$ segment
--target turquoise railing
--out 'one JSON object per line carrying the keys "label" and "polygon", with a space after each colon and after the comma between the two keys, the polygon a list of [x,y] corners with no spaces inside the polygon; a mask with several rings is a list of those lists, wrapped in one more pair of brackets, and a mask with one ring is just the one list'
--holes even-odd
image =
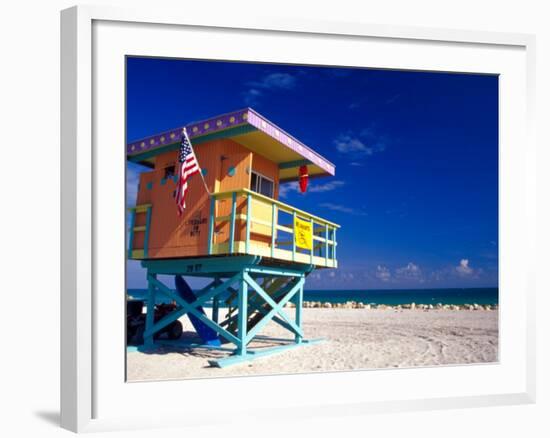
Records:
{"label": "turquoise railing", "polygon": [[[242,189],[211,194],[208,242],[208,255],[226,253],[230,254],[241,253],[251,254],[258,251],[258,247],[252,248],[255,240],[251,238],[253,224],[261,226],[266,230],[263,234],[271,240],[266,254],[272,258],[282,258],[289,261],[298,262],[304,262],[304,253],[308,256],[307,261],[311,264],[322,264],[326,266],[336,266],[336,231],[339,225],[274,199],[265,196],[247,189]],[[311,222],[313,232],[313,244],[311,250],[299,249],[296,244],[294,225],[296,218]],[[215,232],[219,224],[224,222],[229,223],[229,234],[228,239],[221,242],[215,242]],[[230,214],[221,216],[216,213],[218,202],[229,199],[231,203]],[[235,239],[236,222],[244,223],[244,240]],[[244,198],[245,213],[238,214],[237,209],[238,200]],[[287,225],[278,222],[287,213],[293,223]],[[289,235],[290,239],[286,241],[279,238],[281,233]],[[258,213],[255,209],[259,204],[264,213],[258,217]],[[244,242],[244,249],[238,246]]]}

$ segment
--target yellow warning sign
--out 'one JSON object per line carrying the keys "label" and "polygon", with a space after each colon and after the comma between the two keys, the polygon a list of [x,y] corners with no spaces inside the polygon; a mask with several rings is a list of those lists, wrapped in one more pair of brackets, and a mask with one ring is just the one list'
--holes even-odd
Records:
{"label": "yellow warning sign", "polygon": [[311,222],[303,220],[295,216],[294,224],[295,236],[295,246],[305,249],[312,250],[313,244],[313,237],[312,239],[313,232],[312,228],[314,226]]}

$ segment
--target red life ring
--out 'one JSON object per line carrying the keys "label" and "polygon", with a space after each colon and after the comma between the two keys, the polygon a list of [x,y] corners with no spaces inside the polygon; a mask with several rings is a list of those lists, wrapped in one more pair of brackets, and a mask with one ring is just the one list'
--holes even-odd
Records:
{"label": "red life ring", "polygon": [[306,165],[304,165],[299,167],[299,180],[300,192],[305,193],[307,189],[309,176],[308,174],[308,170]]}

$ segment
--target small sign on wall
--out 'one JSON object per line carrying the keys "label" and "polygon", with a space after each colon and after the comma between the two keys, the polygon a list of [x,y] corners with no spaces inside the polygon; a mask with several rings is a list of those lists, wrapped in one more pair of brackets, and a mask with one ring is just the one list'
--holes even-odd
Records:
{"label": "small sign on wall", "polygon": [[303,220],[295,216],[294,225],[295,246],[308,250],[312,250],[313,244],[313,225],[311,222]]}
{"label": "small sign on wall", "polygon": [[190,219],[185,222],[185,225],[189,228],[185,231],[188,232],[190,237],[196,237],[200,236],[202,226],[207,223],[207,218],[202,216],[202,211],[200,210],[195,214]]}

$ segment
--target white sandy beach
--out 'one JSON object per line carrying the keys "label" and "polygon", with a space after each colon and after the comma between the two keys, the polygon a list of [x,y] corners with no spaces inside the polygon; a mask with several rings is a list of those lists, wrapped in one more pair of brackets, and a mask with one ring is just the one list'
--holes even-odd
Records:
{"label": "white sandy beach", "polygon": [[[305,308],[303,312],[303,329],[307,338],[326,338],[325,342],[292,350],[223,369],[210,367],[207,359],[223,357],[229,353],[202,350],[185,350],[163,349],[151,354],[132,352],[127,354],[127,380],[132,381],[276,374],[353,370],[379,368],[485,363],[498,361],[498,310],[448,310],[343,309]],[[289,338],[288,332],[271,322],[260,334],[269,336]],[[191,340],[194,335],[188,319],[183,316],[184,332],[183,339]],[[253,342],[250,347],[271,346],[275,343]],[[285,309],[290,315],[294,309]]]}

